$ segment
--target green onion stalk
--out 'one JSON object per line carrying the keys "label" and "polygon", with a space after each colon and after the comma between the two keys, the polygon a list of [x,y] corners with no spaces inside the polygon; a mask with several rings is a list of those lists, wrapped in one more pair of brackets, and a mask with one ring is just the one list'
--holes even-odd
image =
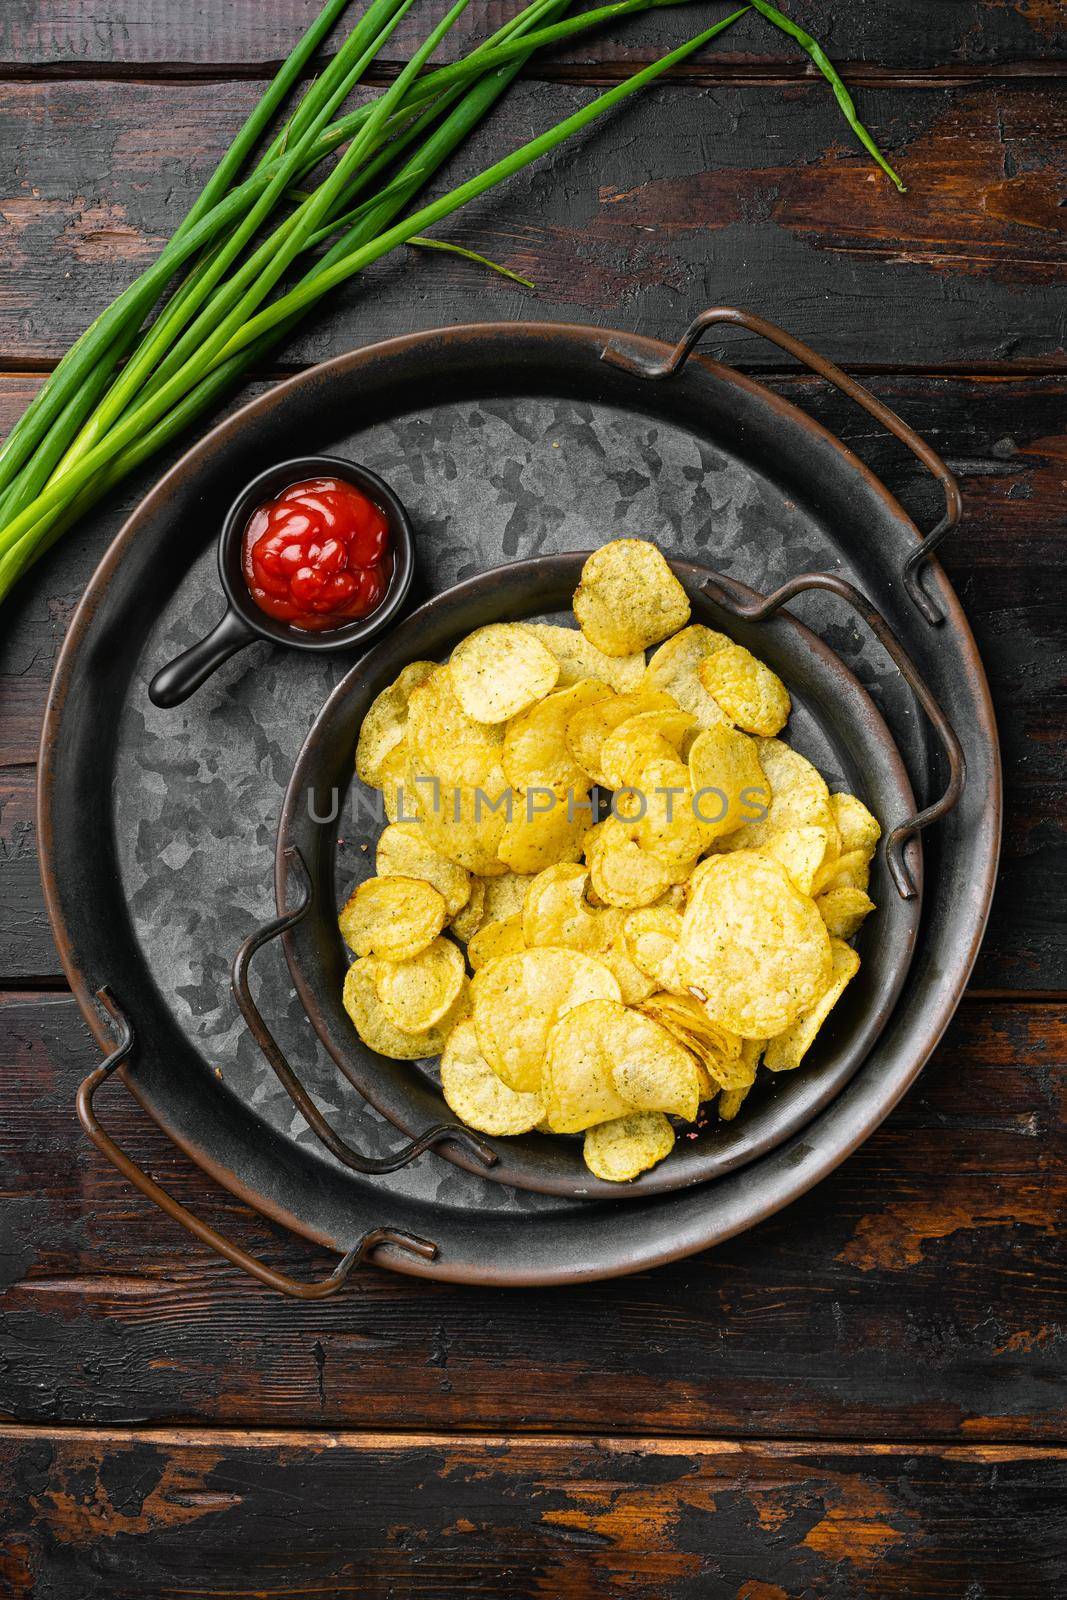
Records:
{"label": "green onion stalk", "polygon": [[281,68],[160,256],[98,317],[62,359],[0,449],[0,601],[34,559],[116,485],[217,404],[330,292],[400,245],[449,250],[528,285],[518,274],[425,231],[519,172],[706,46],[753,8],[801,44],[827,78],[850,127],[893,182],[903,187],[862,124],[840,78],[815,40],[764,0],[751,0],[468,180],[412,210],[418,195],[505,91],[535,51],[632,13],[683,0],[622,0],[568,17],[569,0],[533,0],[467,55],[430,71],[428,61],[469,4],[457,0],[387,87],[351,111],[343,109],[415,0],[374,0],[280,126],[286,102],[351,0],[329,0]]}

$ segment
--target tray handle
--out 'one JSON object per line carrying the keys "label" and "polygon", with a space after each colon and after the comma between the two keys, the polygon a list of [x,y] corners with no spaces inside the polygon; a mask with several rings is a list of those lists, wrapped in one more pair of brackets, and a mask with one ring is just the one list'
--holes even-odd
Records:
{"label": "tray handle", "polygon": [[269,1287],[293,1298],[318,1301],[335,1293],[344,1285],[353,1270],[383,1244],[431,1261],[438,1254],[435,1243],[404,1231],[384,1226],[367,1231],[326,1278],[305,1282],[272,1268],[196,1216],[153,1179],[110,1136],[99,1122],[93,1101],[98,1089],[132,1054],[137,1040],[130,1019],[107,986],[97,992],[96,999],[112,1020],[118,1034],[118,1043],[106,1059],[85,1078],[78,1090],[76,1104],[79,1121],[92,1143],[139,1192],[206,1246]]}
{"label": "tray handle", "polygon": [[922,569],[960,520],[962,509],[960,490],[955,478],[940,456],[909,424],[842,369],[778,326],[751,312],[721,305],[703,311],[692,322],[666,360],[654,360],[613,343],[606,346],[601,359],[643,378],[658,381],[679,373],[708,328],[724,323],[740,326],[768,340],[856,403],[909,449],[941,485],[945,496],[945,514],[904,561],[901,571],[903,584],[914,605],[931,625],[944,621],[944,613],[922,585]]}
{"label": "tray handle", "polygon": [[345,1166],[364,1174],[381,1175],[399,1170],[428,1150],[448,1139],[462,1145],[485,1167],[493,1166],[498,1158],[492,1146],[458,1123],[437,1124],[387,1157],[369,1157],[354,1149],[335,1131],[314,1102],[272,1034],[252,996],[249,983],[249,970],[252,959],[259,949],[300,922],[312,907],[314,895],[310,873],[299,849],[292,845],[286,852],[287,864],[296,869],[300,878],[300,900],[293,909],[263,925],[247,937],[234,958],[231,977],[233,993],[246,1024],[286,1092],[324,1146]]}
{"label": "tray handle", "polygon": [[803,573],[793,578],[769,595],[750,602],[734,591],[729,579],[720,574],[702,583],[702,592],[734,617],[760,623],[800,594],[816,590],[831,593],[846,601],[867,624],[914,693],[935,730],[946,755],[949,769],[949,782],[939,799],[893,828],[886,841],[886,859],[898,893],[905,899],[913,898],[917,890],[903,852],[909,840],[953,809],[963,792],[966,776],[965,756],[960,741],[925,680],[883,616],[861,592],[843,578],[831,573]]}

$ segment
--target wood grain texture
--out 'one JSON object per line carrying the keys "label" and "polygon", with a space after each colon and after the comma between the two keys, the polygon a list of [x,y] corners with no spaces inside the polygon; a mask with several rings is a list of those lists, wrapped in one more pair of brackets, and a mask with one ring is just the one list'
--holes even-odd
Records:
{"label": "wood grain texture", "polygon": [[[0,1312],[0,1406],[10,1420],[43,1423],[178,1421],[404,1428],[982,1441],[1065,1438],[1064,1091],[1067,1086],[1067,1006],[967,1004],[917,1086],[876,1135],[827,1181],[774,1219],[713,1251],[654,1273],[562,1291],[491,1291],[426,1284],[366,1268],[338,1298],[310,1306],[280,1299],[207,1254],[139,1198],[85,1140],[72,1115],[76,1085],[98,1056],[69,997],[9,996],[0,1001],[0,1150],[6,1291]],[[277,1265],[310,1277],[324,1258],[255,1219],[176,1154],[117,1085],[100,1102],[105,1125],[167,1188]]]}
{"label": "wood grain texture", "polygon": [[[1062,740],[1067,624],[1061,598],[1067,578],[1063,509],[1067,492],[1067,379],[871,378],[872,388],[930,440],[960,477],[965,501],[964,519],[945,558],[973,624],[992,685],[1003,745],[1008,788],[1001,883],[975,981],[982,987],[1045,991],[1063,985],[1063,904],[1067,896],[1067,773]],[[41,900],[33,842],[32,772],[47,687],[66,626],[94,565],[142,492],[171,458],[164,456],[79,527],[29,575],[0,628],[0,981],[60,974]],[[852,406],[813,380],[787,379],[773,384],[847,440],[900,495],[921,526],[932,526],[939,514],[936,489],[907,453]],[[0,380],[0,432],[5,431],[39,380],[27,377]],[[475,277],[469,292],[491,316],[492,291]]]}
{"label": "wood grain texture", "polygon": [[[336,1434],[116,1433],[0,1434],[8,1515],[5,1562],[12,1599],[125,1600],[129,1597],[311,1595],[442,1600],[459,1594],[569,1600],[867,1600],[1048,1600],[1067,1581],[1067,1554],[1056,1516],[1067,1478],[1065,1453],[1030,1449],[830,1448],[699,1440],[620,1442]],[[30,1488],[28,1503],[11,1495],[6,1485],[21,1480]]]}
{"label": "wood grain texture", "polygon": [[[0,67],[68,74],[93,69],[116,75],[132,70],[239,68],[261,70],[283,58],[320,8],[317,0],[154,0],[118,7],[110,0],[86,0],[60,7],[43,0],[7,0],[0,18]],[[838,62],[914,73],[950,69],[1041,70],[1067,54],[1067,29],[1058,0],[886,0],[881,4],[843,8],[828,0],[795,0],[786,10],[819,38]],[[707,24],[702,9],[689,5],[678,12],[654,13],[616,24],[591,41],[578,43],[556,59],[583,65],[659,53]],[[713,70],[755,66],[797,72],[806,61],[794,44],[754,14],[737,26],[704,58]],[[475,0],[443,46],[441,59],[465,42],[485,36],[518,7],[495,0]],[[429,9],[420,5],[400,28],[386,58],[402,57],[426,34]]]}
{"label": "wood grain texture", "polygon": [[[399,251],[332,296],[322,313],[294,334],[285,358],[309,361],[371,339],[473,317],[588,321],[656,334],[684,324],[697,307],[726,299],[746,303],[844,361],[887,365],[1064,364],[1067,287],[1063,251],[1067,100],[1051,86],[879,91],[871,125],[911,187],[901,197],[851,140],[825,84],[788,87],[659,88],[635,100],[436,230],[521,272],[538,286],[530,292],[438,253]],[[100,309],[158,253],[253,102],[257,87],[245,82],[125,85],[0,83],[0,361],[54,361]],[[464,179],[588,101],[594,91],[572,85],[518,82],[435,182],[434,189]],[[748,339],[737,342],[738,359],[769,365],[768,348]]]}

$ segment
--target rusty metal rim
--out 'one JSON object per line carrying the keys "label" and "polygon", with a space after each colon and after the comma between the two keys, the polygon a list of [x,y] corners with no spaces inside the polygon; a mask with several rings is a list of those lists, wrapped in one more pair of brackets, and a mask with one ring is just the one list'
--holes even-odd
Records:
{"label": "rusty metal rim", "polygon": [[[564,1264],[536,1272],[499,1268],[488,1275],[476,1259],[432,1264],[391,1258],[387,1264],[397,1270],[464,1283],[551,1284],[617,1276],[680,1258],[733,1235],[774,1213],[817,1183],[861,1144],[914,1081],[951,1019],[976,959],[991,901],[999,853],[1002,780],[999,746],[989,689],[969,624],[937,560],[929,562],[928,581],[936,586],[957,645],[985,756],[987,798],[969,938],[954,953],[955,983],[940,995],[923,1020],[921,1049],[913,1049],[906,1069],[887,1083],[877,1118],[840,1131],[819,1157],[802,1134],[761,1162],[763,1200],[758,1206],[733,1207],[729,1176],[715,1187],[723,1214],[711,1231],[701,1212],[683,1229],[679,1212],[694,1196],[684,1194],[657,1202],[671,1209],[676,1225],[666,1246],[661,1243],[634,1258],[569,1269]],[[511,341],[558,339],[587,354],[600,353],[609,341],[619,341],[654,360],[665,361],[673,347],[666,342],[582,325],[481,323],[411,334],[347,353],[300,374],[250,402],[213,429],[175,464],[128,518],[100,562],[78,606],[57,660],[42,726],[37,807],[42,879],[50,920],[65,973],[90,1030],[105,1052],[113,1044],[75,954],[73,936],[64,915],[55,870],[55,844],[50,807],[58,755],[57,734],[79,654],[108,586],[142,523],[156,513],[183,479],[264,412],[326,376],[386,360],[447,336],[478,340],[504,335]],[[698,355],[689,365],[740,391],[837,454],[913,546],[921,547],[921,535],[889,490],[854,453],[822,425],[751,377]],[[131,1077],[126,1079],[131,1092],[170,1140],[216,1182],[264,1216],[329,1249],[338,1247],[328,1227],[298,1215],[285,1201],[258,1192],[231,1167],[201,1149]],[[856,1082],[806,1132],[828,1129],[850,1115]],[[626,1214],[636,1228],[635,1207]]]}

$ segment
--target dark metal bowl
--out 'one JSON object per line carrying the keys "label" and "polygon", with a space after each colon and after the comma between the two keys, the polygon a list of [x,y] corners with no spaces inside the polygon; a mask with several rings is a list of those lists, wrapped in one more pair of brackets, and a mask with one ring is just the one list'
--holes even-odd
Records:
{"label": "dark metal bowl", "polygon": [[[379,828],[372,797],[353,776],[353,754],[361,722],[372,700],[411,659],[444,658],[463,635],[486,623],[553,615],[569,607],[586,553],[577,553],[514,563],[466,581],[419,607],[353,669],[330,697],[306,738],[287,791],[276,844],[276,891],[280,913],[285,912],[291,851],[298,849],[310,872],[315,897],[309,913],[284,936],[287,959],[300,999],[316,1030],[349,1082],[395,1125],[416,1139],[448,1117],[433,1066],[392,1062],[361,1041],[340,1002],[348,957],[337,927],[337,909],[351,891],[353,869],[369,877]],[[734,1123],[710,1120],[696,1132],[684,1128],[672,1156],[630,1185],[598,1180],[584,1165],[580,1138],[537,1134],[487,1141],[498,1155],[490,1171],[457,1142],[438,1144],[439,1152],[468,1169],[515,1187],[576,1198],[631,1199],[695,1185],[751,1162],[795,1133],[838,1093],[864,1060],[893,1009],[911,962],[919,925],[921,894],[903,897],[888,872],[882,843],[871,877],[877,907],[861,939],[862,969],[800,1069],[780,1076],[763,1073]],[[840,774],[882,822],[885,836],[916,813],[911,784],[889,730],[866,690],[826,645],[787,612],[761,623],[739,621],[702,592],[708,570],[676,561],[672,566],[688,592],[695,619],[730,634],[767,661],[787,684],[795,704],[786,736],[824,768]],[[921,851],[915,838],[906,847],[908,872],[921,885]]]}
{"label": "dark metal bowl", "polygon": [[[398,616],[408,596],[414,572],[414,539],[409,516],[396,494],[380,476],[361,465],[334,456],[313,455],[287,459],[258,474],[237,496],[222,522],[218,544],[218,571],[228,608],[210,633],[162,668],[149,683],[149,697],[157,706],[170,707],[185,701],[231,655],[258,639],[317,654],[351,650],[370,643]],[[341,477],[365,492],[384,513],[391,536],[392,567],[385,594],[374,610],[352,621],[315,632],[299,629],[260,610],[248,590],[243,571],[243,540],[249,520],[258,507],[300,481],[323,476]]]}

